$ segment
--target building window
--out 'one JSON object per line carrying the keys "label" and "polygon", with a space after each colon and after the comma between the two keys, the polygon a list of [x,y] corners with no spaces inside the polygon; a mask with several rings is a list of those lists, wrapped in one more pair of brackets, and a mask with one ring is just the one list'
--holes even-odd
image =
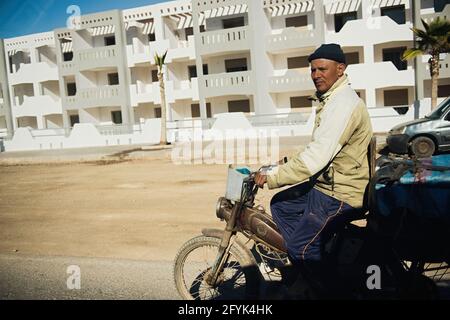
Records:
{"label": "building window", "polygon": [[435,12],[442,12],[447,4],[450,4],[449,0],[434,0],[434,6]]}
{"label": "building window", "polygon": [[[193,118],[197,118],[201,117],[200,106],[199,104],[191,104],[191,117]],[[211,105],[210,103],[206,103],[207,118],[212,118]]]}
{"label": "building window", "polygon": [[228,19],[222,19],[223,29],[235,28],[238,27],[243,27],[245,24],[244,18],[243,16],[241,17],[232,18]]}
{"label": "building window", "polygon": [[225,68],[227,73],[236,72],[247,71],[247,59],[245,58],[241,58],[239,59],[235,59],[225,60]]}
{"label": "building window", "polygon": [[402,58],[403,52],[408,48],[404,47],[397,47],[399,48],[395,48],[383,49],[383,61],[391,61],[395,66],[398,70],[406,70],[407,68],[407,61],[403,61]]}
{"label": "building window", "polygon": [[162,115],[161,110],[161,108],[159,107],[154,109],[154,114],[155,118],[161,118],[161,113]]}
{"label": "building window", "polygon": [[76,84],[77,83],[67,83],[67,96],[75,96],[77,91]]}
{"label": "building window", "polygon": [[250,111],[250,102],[247,98],[246,100],[242,100],[228,101],[228,112],[238,112],[249,113]]}
{"label": "building window", "polygon": [[159,82],[158,75],[158,70],[152,70],[151,72],[152,82]]}
{"label": "building window", "polygon": [[108,84],[111,85],[119,85],[119,77],[118,73],[110,73],[112,74],[108,74]]}
{"label": "building window", "polygon": [[335,14],[334,18],[335,26],[335,32],[339,32],[342,29],[346,22],[354,20],[358,19],[357,18],[357,12],[346,12],[348,13]]}
{"label": "building window", "polygon": [[79,116],[80,115],[70,115],[70,124],[71,128],[74,127],[75,124],[80,123]]}
{"label": "building window", "polygon": [[63,61],[72,61],[73,59],[73,52],[64,52],[63,55]]}
{"label": "building window", "polygon": [[408,89],[399,89],[397,90],[388,90],[384,91],[384,105],[387,106],[402,106],[409,105],[408,96]]}
{"label": "building window", "polygon": [[112,46],[116,44],[116,41],[115,36],[107,36],[109,37],[105,37],[104,40],[105,46]]}
{"label": "building window", "polygon": [[292,57],[287,59],[288,69],[304,68],[308,68],[309,66],[308,56],[301,56],[299,57]]}
{"label": "building window", "polygon": [[194,35],[193,28],[194,27],[189,27],[185,29],[185,38],[186,42],[188,40],[188,36],[190,36]]}
{"label": "building window", "polygon": [[348,65],[355,64],[359,64],[360,62],[359,57],[359,53],[357,52],[352,52],[350,53],[345,53],[346,60],[346,64]]}
{"label": "building window", "polygon": [[294,97],[290,97],[290,103],[291,109],[308,108],[312,107],[312,102],[309,98],[309,96],[296,96]]}
{"label": "building window", "polygon": [[305,15],[301,16],[289,17],[285,19],[286,27],[286,28],[291,27],[300,27],[307,26],[307,17],[308,16]]}
{"label": "building window", "polygon": [[150,33],[149,35],[148,33],[148,38],[149,42],[155,42],[156,40],[155,34],[154,33]]}
{"label": "building window", "polygon": [[[190,66],[188,66],[189,80],[191,80],[191,78],[197,78],[197,75],[196,66],[194,65]],[[208,66],[207,64],[203,64],[203,75],[208,75]]]}
{"label": "building window", "polygon": [[381,15],[384,16],[388,16],[398,24],[406,24],[405,7],[404,5],[400,5],[400,6],[387,7],[381,8]]}
{"label": "building window", "polygon": [[438,97],[446,97],[450,96],[450,85],[439,85],[438,88]]}
{"label": "building window", "polygon": [[122,115],[121,111],[112,111],[111,114],[112,122],[115,124],[122,124]]}

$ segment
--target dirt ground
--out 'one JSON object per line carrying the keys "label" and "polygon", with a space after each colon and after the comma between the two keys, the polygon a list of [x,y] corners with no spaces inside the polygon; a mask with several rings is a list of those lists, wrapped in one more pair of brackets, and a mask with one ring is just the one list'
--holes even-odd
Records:
{"label": "dirt ground", "polygon": [[[218,198],[225,193],[227,165],[174,165],[166,153],[165,157],[153,159],[138,159],[121,162],[98,161],[83,163],[24,165],[0,165],[0,253],[18,252],[24,254],[105,257],[150,260],[172,260],[180,246],[190,238],[200,233],[202,228],[209,227],[223,228],[224,224],[215,217],[215,205]],[[273,193],[266,190],[259,195],[262,202],[267,203]]]}
{"label": "dirt ground", "polygon": [[[224,196],[226,185],[227,165],[175,165],[171,160],[171,150],[148,152],[144,157],[131,157],[125,153],[119,154],[109,160],[65,162],[57,161],[20,164],[26,162],[21,153],[19,162],[11,160],[0,162],[0,253],[7,253],[119,258],[145,260],[172,260],[183,243],[192,237],[200,234],[202,228],[224,228],[225,224],[215,217],[215,205],[219,197]],[[306,145],[309,139],[303,139],[299,148],[299,137],[282,142],[280,149],[282,155],[290,154]],[[257,202],[267,208],[271,198],[278,190],[271,191],[264,189],[258,193]]]}

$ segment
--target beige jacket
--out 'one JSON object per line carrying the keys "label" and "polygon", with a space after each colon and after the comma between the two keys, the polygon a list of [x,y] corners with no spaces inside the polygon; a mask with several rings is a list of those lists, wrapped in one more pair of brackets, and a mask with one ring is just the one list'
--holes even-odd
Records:
{"label": "beige jacket", "polygon": [[356,208],[362,207],[364,192],[369,180],[369,170],[367,154],[368,147],[373,133],[371,124],[367,109],[364,103],[350,86],[346,75],[344,75],[324,94],[319,99],[314,96],[320,103],[317,109],[316,119],[311,142],[307,145],[304,151],[290,158],[288,162],[276,168],[268,174],[268,185],[270,189],[299,183],[311,178],[315,188],[322,192],[348,204]]}

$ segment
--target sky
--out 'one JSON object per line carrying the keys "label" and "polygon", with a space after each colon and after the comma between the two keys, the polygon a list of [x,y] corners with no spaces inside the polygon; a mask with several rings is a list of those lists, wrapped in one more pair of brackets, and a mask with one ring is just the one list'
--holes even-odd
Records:
{"label": "sky", "polygon": [[67,19],[74,14],[74,11],[66,11],[73,5],[79,7],[81,15],[115,9],[125,9],[165,2],[169,2],[166,0],[0,0],[0,38],[10,38],[30,34],[51,31],[57,28],[62,28],[66,26]]}

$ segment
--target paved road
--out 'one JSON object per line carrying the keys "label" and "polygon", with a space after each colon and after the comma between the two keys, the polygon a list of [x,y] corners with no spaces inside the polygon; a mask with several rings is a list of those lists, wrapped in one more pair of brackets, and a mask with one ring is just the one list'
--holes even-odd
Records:
{"label": "paved road", "polygon": [[[128,299],[167,300],[180,299],[173,284],[172,275],[172,261],[142,261],[111,259],[68,257],[47,257],[0,254],[0,299],[41,299],[45,300],[60,299]],[[80,281],[81,289],[68,290],[67,282],[73,271],[69,275],[67,268],[73,265],[79,266],[81,273]],[[73,287],[78,284],[74,277],[69,283]]]}
{"label": "paved road", "polygon": [[[0,254],[0,300],[17,299],[32,299],[49,300],[56,299],[60,300],[87,299],[138,300],[142,299],[151,300],[171,300],[180,299],[173,284],[172,275],[172,261],[145,261],[93,258],[67,257],[48,257],[13,254]],[[440,283],[441,298],[450,300],[450,279]],[[80,271],[80,289],[73,288],[78,285],[76,278],[67,279],[73,275],[73,269],[67,269],[71,266],[78,266]],[[72,288],[72,290],[68,288],[68,283]]]}

